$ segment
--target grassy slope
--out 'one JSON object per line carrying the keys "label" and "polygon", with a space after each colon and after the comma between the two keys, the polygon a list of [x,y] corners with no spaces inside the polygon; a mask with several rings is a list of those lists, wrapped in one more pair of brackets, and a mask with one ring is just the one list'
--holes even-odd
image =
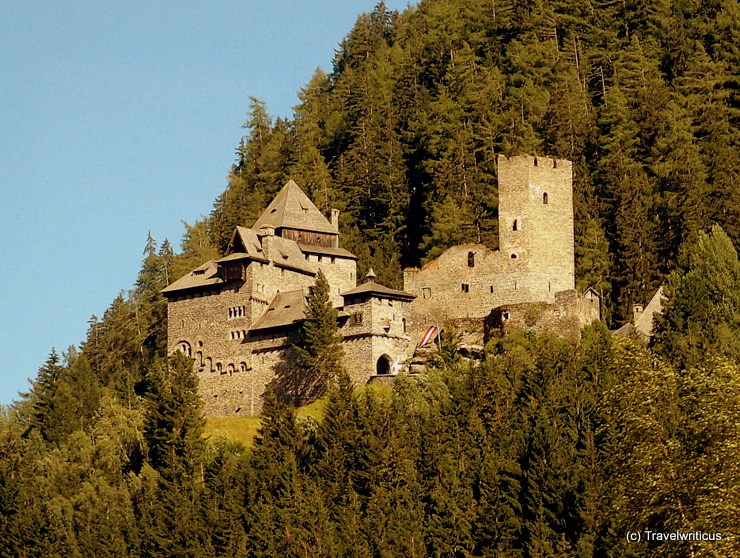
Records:
{"label": "grassy slope", "polygon": [[[247,448],[251,447],[261,423],[261,415],[254,416],[212,417],[206,417],[204,435],[213,438],[222,437],[230,441],[241,443]],[[305,406],[297,409],[297,417],[301,419],[312,418],[321,422],[329,397],[325,397]],[[372,384],[367,386],[356,389],[355,393],[359,395],[371,390],[376,395],[389,395],[391,391],[389,387]]]}

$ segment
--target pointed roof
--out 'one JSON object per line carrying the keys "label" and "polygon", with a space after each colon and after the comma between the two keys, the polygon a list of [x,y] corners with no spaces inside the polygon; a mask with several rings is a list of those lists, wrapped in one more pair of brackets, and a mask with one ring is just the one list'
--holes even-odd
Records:
{"label": "pointed roof", "polygon": [[276,229],[283,228],[297,229],[307,231],[334,234],[339,234],[327,219],[293,180],[289,180],[273,200],[264,212],[252,226],[253,230],[258,231],[264,226],[270,226]]}

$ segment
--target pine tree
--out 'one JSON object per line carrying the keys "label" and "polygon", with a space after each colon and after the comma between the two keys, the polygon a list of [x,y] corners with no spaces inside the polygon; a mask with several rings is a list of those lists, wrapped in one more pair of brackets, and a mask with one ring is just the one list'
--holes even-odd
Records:
{"label": "pine tree", "polygon": [[296,373],[299,377],[298,383],[290,393],[281,394],[291,398],[294,405],[301,405],[325,394],[331,382],[337,378],[342,369],[342,351],[337,326],[337,310],[332,306],[329,296],[329,283],[320,269],[315,284],[311,289],[307,300],[306,315],[298,335],[298,339],[294,346],[296,357]]}
{"label": "pine tree", "polygon": [[657,350],[675,361],[689,366],[698,364],[712,354],[721,355],[740,362],[740,264],[737,253],[730,239],[719,226],[714,226],[709,234],[700,233],[696,241],[690,246],[682,264],[669,276],[664,293],[666,297],[663,314],[657,317],[654,344]]}

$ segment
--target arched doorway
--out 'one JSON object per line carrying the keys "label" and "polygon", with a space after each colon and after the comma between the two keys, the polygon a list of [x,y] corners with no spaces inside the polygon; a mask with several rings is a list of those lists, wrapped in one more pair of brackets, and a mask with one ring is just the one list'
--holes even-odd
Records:
{"label": "arched doorway", "polygon": [[390,374],[391,368],[391,358],[387,355],[383,354],[378,360],[376,364],[376,374],[381,375],[385,375]]}

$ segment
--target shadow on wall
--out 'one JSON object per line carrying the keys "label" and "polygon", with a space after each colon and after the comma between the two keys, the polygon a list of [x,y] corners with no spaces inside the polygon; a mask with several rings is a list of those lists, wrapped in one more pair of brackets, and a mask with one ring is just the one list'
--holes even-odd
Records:
{"label": "shadow on wall", "polygon": [[282,351],[275,365],[275,377],[267,386],[266,391],[273,391],[281,401],[296,407],[306,405],[325,395],[328,390],[327,376],[319,371],[309,370],[297,365],[298,359],[295,350],[292,346]]}

